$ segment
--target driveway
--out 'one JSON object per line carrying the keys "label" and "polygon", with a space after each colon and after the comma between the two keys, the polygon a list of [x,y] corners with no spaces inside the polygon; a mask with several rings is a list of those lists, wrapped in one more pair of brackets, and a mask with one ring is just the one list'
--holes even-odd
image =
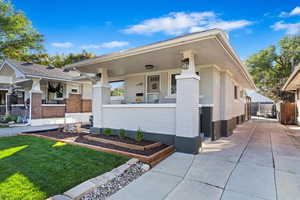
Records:
{"label": "driveway", "polygon": [[202,152],[197,155],[191,155],[180,153],[175,153],[148,172],[109,198],[115,200],[159,200],[163,199],[172,200],[192,200],[194,199],[201,200],[291,200],[300,199],[300,152],[292,143],[291,139],[287,134],[284,127],[276,122],[258,120],[245,123],[237,128],[232,136],[208,143],[204,144]]}

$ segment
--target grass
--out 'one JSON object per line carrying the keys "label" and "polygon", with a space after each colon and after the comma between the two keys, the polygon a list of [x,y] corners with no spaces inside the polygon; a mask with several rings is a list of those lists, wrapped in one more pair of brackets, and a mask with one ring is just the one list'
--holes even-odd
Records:
{"label": "grass", "polygon": [[44,199],[53,195],[62,193],[82,182],[86,180],[111,170],[116,167],[126,162],[128,158],[110,154],[89,149],[71,145],[60,142],[56,142],[31,136],[17,136],[13,137],[0,137],[0,200],[37,200]]}
{"label": "grass", "polygon": [[6,125],[0,125],[0,128],[8,128],[10,126]]}

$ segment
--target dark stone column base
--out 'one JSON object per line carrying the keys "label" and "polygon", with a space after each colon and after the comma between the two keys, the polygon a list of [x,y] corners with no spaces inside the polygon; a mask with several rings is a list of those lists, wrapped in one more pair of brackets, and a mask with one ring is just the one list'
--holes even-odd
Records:
{"label": "dark stone column base", "polygon": [[192,138],[184,137],[180,137],[176,136],[175,139],[175,145],[176,151],[186,153],[193,154],[197,154],[199,153],[199,149],[201,146],[201,138],[202,137],[198,136]]}
{"label": "dark stone column base", "polygon": [[234,129],[235,129],[237,125],[243,123],[245,120],[245,116],[243,115],[239,115],[241,116],[234,117],[228,120],[221,120],[212,122],[213,126],[212,129],[214,130],[212,131],[213,135],[212,140],[215,140],[220,138],[221,137],[227,137],[231,135],[232,135]]}

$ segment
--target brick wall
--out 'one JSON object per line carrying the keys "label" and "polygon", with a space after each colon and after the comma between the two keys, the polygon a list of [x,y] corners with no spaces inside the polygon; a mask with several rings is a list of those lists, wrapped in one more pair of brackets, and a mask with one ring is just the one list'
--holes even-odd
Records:
{"label": "brick wall", "polygon": [[49,118],[64,117],[65,115],[65,106],[42,106],[42,118]]}
{"label": "brick wall", "polygon": [[82,112],[92,112],[92,100],[84,99],[82,99],[81,103],[82,101]]}
{"label": "brick wall", "polygon": [[31,101],[31,119],[40,119],[42,116],[42,110],[41,106],[42,100],[42,94],[40,93],[32,93],[31,96],[32,94]]}
{"label": "brick wall", "polygon": [[80,113],[81,111],[82,106],[81,105],[81,94],[69,94],[69,98],[66,100],[67,108],[67,113]]}

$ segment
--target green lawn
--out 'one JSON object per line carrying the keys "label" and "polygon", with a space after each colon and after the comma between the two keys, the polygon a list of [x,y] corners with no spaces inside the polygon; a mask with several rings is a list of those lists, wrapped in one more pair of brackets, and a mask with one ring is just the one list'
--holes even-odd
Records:
{"label": "green lawn", "polygon": [[39,200],[53,195],[62,193],[76,185],[90,178],[94,177],[111,170],[127,161],[127,158],[67,144],[29,136],[17,136],[13,137],[0,137],[0,200]]}

